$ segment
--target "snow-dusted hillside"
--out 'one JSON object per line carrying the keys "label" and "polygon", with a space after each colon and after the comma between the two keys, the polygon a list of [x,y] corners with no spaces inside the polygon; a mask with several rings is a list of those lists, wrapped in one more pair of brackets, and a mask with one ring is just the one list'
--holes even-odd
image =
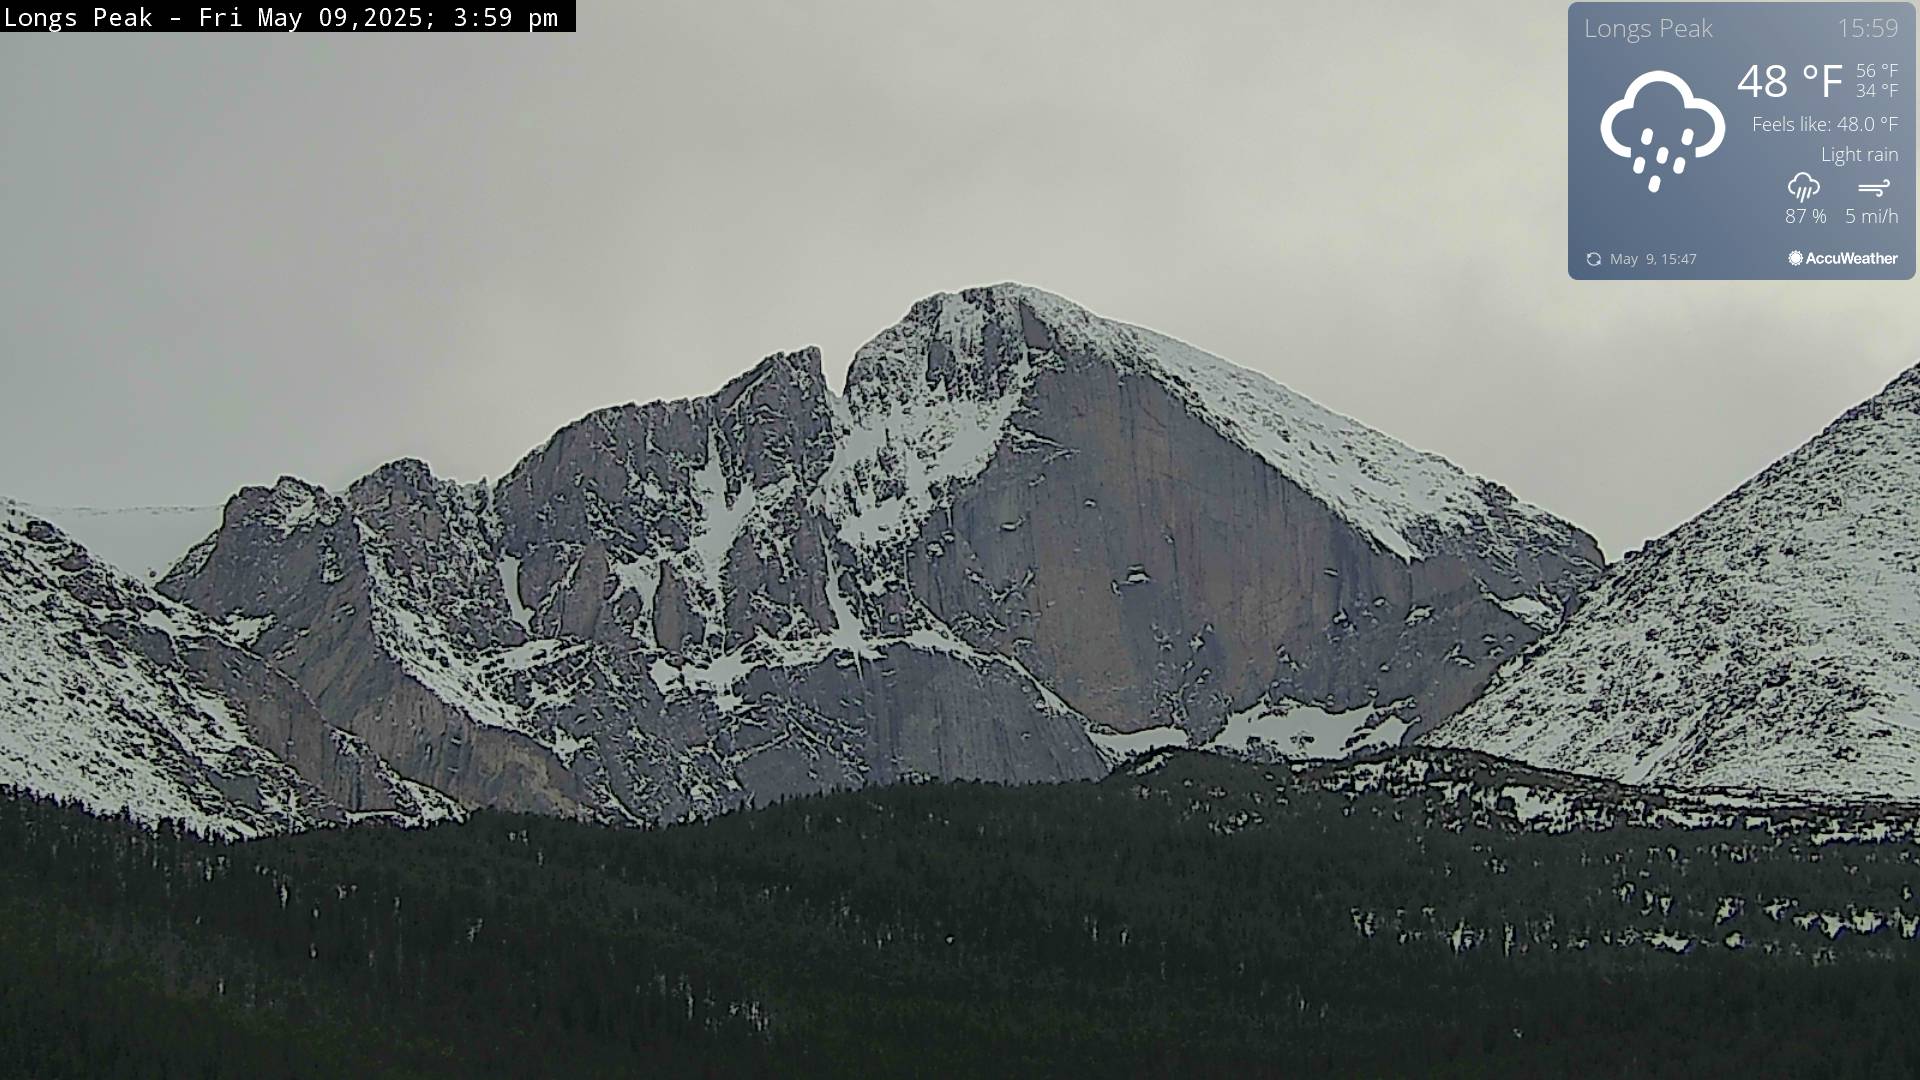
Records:
{"label": "snow-dusted hillside", "polygon": [[1484,697],[1429,738],[1435,744],[1471,748],[1628,782],[1745,787],[1827,796],[1920,798],[1920,368],[1915,368],[1694,520],[1624,561],[1557,635],[1501,672]]}
{"label": "snow-dusted hillside", "polygon": [[[1815,799],[1778,792],[1625,783],[1535,766],[1474,751],[1415,744],[1407,747],[1369,752],[1341,762],[1292,761],[1285,769],[1287,783],[1340,796],[1353,803],[1380,796],[1405,810],[1422,804],[1429,824],[1452,831],[1467,827],[1545,834],[1645,829],[1724,832],[1749,836],[1798,836],[1817,846],[1851,843],[1920,844],[1920,802],[1872,799]],[[1194,752],[1168,747],[1132,756],[1114,770],[1116,778],[1149,777],[1177,762],[1194,760]],[[1246,819],[1218,821],[1216,828],[1228,832],[1255,822]],[[1262,756],[1228,752],[1227,757],[1272,765]]]}
{"label": "snow-dusted hillside", "polygon": [[192,609],[164,597],[97,560],[49,523],[10,506],[0,506],[0,784],[73,799],[100,813],[128,812],[142,820],[173,819],[205,833],[242,837],[303,828],[377,813],[403,820],[425,820],[458,812],[446,797],[395,775],[353,736],[324,724],[302,693]]}
{"label": "snow-dusted hillside", "polygon": [[221,506],[158,506],[121,508],[48,506],[0,500],[18,511],[51,522],[82,545],[95,557],[142,581],[157,581],[188,548],[218,529],[221,522]]}
{"label": "snow-dusted hillside", "polygon": [[772,356],[710,397],[603,409],[563,429],[491,486],[459,486],[410,461],[391,464],[337,494],[289,478],[236,496],[217,535],[180,562],[161,588],[236,628],[309,691],[331,721],[362,736],[401,771],[477,802],[622,820],[672,818],[786,793],[920,776],[1039,780],[1097,775],[1125,747],[1153,741],[1266,740],[1317,757],[1393,742],[1454,712],[1502,660],[1535,639],[1600,572],[1591,538],[1499,489],[1210,355],[1018,285],[931,296],[856,354],[843,395],[826,386],[817,350]]}

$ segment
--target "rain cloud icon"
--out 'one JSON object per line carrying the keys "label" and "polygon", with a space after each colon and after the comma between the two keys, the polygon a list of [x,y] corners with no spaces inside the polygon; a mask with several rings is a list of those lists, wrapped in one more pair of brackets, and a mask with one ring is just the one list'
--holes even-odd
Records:
{"label": "rain cloud icon", "polygon": [[[1647,191],[1658,193],[1662,182],[1658,167],[1665,166],[1675,177],[1685,173],[1689,151],[1694,159],[1706,157],[1719,148],[1727,127],[1721,110],[1709,100],[1695,96],[1687,82],[1676,74],[1661,69],[1644,73],[1633,80],[1622,97],[1609,106],[1600,120],[1601,135],[1608,148],[1615,156],[1632,159],[1632,170],[1636,176],[1649,173],[1649,155],[1655,168],[1647,180]],[[1687,127],[1680,133],[1678,153],[1663,140],[1655,149],[1655,132],[1651,126],[1643,127],[1637,135],[1637,147],[1621,141],[1614,131],[1621,114],[1635,109],[1640,91],[1655,83],[1665,84],[1679,93],[1684,110],[1703,113],[1712,123],[1711,135],[1703,142],[1698,141],[1695,127]]]}

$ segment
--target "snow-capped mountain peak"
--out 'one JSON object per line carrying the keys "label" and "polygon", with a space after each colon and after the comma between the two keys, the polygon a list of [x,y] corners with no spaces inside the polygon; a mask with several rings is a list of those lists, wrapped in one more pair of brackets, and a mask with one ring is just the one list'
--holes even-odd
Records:
{"label": "snow-capped mountain peak", "polygon": [[219,618],[259,629],[255,647],[307,688],[332,722],[364,738],[399,770],[476,802],[632,821],[704,813],[766,796],[919,775],[1032,781],[1097,775],[1117,749],[1143,739],[1193,741],[1265,739],[1329,756],[1395,739],[1453,713],[1499,662],[1549,628],[1600,567],[1591,539],[1488,485],[1214,357],[1021,285],[930,296],[857,351],[842,394],[828,389],[814,349],[769,356],[709,397],[605,408],[565,427],[489,487],[451,485],[415,462],[386,467],[335,496],[291,481],[237,495],[219,535],[182,563],[162,588]]}
{"label": "snow-capped mountain peak", "polygon": [[1195,416],[1258,457],[1355,526],[1381,548],[1412,562],[1465,537],[1491,538],[1495,544],[1568,543],[1575,534],[1566,523],[1518,501],[1504,489],[1316,403],[1262,374],[1153,331],[1100,317],[1070,301],[1036,288],[1012,283],[931,296],[859,351],[849,372],[847,390],[855,437],[849,460],[862,463],[885,453],[904,471],[895,514],[854,503],[848,513],[856,535],[884,534],[912,516],[927,491],[984,470],[999,442],[1020,430],[1013,422],[1041,368],[1058,367],[1064,355],[1098,358],[1124,377],[1147,377],[1163,385]]}

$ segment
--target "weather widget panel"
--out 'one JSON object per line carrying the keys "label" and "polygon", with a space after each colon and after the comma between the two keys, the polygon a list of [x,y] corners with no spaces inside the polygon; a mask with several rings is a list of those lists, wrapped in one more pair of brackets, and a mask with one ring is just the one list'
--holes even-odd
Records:
{"label": "weather widget panel", "polygon": [[1568,130],[1568,268],[1574,279],[1911,279],[1915,255],[1915,36],[1920,33],[1913,3],[1576,3],[1569,7]]}

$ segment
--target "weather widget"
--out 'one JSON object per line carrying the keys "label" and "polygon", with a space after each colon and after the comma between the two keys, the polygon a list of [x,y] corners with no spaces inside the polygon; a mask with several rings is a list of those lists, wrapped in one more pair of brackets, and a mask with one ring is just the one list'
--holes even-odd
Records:
{"label": "weather widget", "polygon": [[1575,279],[1910,279],[1915,259],[1915,35],[1920,32],[1913,3],[1577,3],[1569,7],[1568,94],[1568,269]]}

